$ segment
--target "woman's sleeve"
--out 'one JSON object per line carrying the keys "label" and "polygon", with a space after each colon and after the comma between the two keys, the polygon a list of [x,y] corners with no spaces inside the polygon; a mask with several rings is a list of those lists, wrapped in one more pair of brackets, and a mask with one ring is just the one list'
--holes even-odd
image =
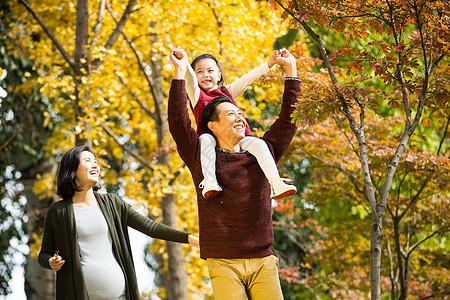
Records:
{"label": "woman's sleeve", "polygon": [[200,93],[200,89],[198,85],[198,81],[195,72],[192,68],[190,64],[187,65],[187,70],[185,78],[186,82],[186,92],[188,96],[191,103],[191,107],[194,108],[196,105],[198,101]]}
{"label": "woman's sleeve", "polygon": [[51,269],[50,265],[48,260],[54,255],[55,249],[54,231],[52,221],[51,223],[52,215],[54,210],[50,207],[47,212],[44,223],[44,229],[42,241],[41,248],[40,252],[38,256],[38,261],[41,266],[48,269]]}
{"label": "woman's sleeve", "polygon": [[128,204],[121,200],[126,206],[125,208],[127,212],[127,225],[153,238],[156,238],[174,242],[184,243],[188,243],[188,237],[189,233],[184,232],[165,225],[157,222],[148,217],[141,214],[135,210]]}
{"label": "woman's sleeve", "polygon": [[268,72],[270,69],[267,62],[262,64],[248,73],[244,75],[229,85],[225,86],[233,99],[235,99],[239,96],[245,91],[248,86],[252,84],[257,80],[264,74]]}

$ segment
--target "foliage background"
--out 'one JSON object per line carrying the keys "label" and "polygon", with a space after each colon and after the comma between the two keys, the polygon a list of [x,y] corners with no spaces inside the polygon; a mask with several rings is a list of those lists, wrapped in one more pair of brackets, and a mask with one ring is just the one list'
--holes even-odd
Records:
{"label": "foliage background", "polygon": [[[118,19],[125,9],[126,1],[107,2],[103,23],[98,35],[93,33],[101,1],[89,1],[90,46],[86,48],[78,84],[70,66],[30,13],[18,2],[2,2],[1,24],[0,67],[9,71],[2,84],[9,93],[1,102],[1,161],[2,241],[1,293],[7,294],[12,263],[10,239],[15,236],[23,243],[28,242],[32,260],[39,251],[40,229],[27,227],[31,218],[42,218],[41,210],[26,208],[28,185],[46,208],[55,198],[55,167],[62,154],[75,145],[76,135],[91,140],[103,166],[102,179],[107,190],[118,194],[147,209],[149,216],[162,221],[161,197],[173,194],[177,209],[178,229],[198,232],[195,192],[189,172],[183,165],[169,136],[158,134],[156,92],[161,92],[165,102],[173,70],[168,58],[169,48],[180,45],[185,48],[190,58],[205,52],[213,54],[222,62],[229,82],[267,60],[273,48],[287,47],[298,59],[299,76],[303,82],[303,96],[296,115],[301,128],[279,168],[282,173],[294,179],[300,191],[296,196],[280,201],[274,210],[275,252],[280,259],[280,273],[285,299],[367,299],[370,289],[370,209],[365,197],[355,140],[348,135],[349,129],[333,104],[331,83],[315,44],[304,32],[289,28],[289,21],[274,1],[175,1],[139,1],[114,47],[104,47]],[[438,67],[431,81],[430,98],[440,100],[425,109],[423,119],[400,162],[391,192],[390,211],[401,210],[415,194],[420,198],[399,226],[401,234],[395,234],[395,214],[386,214],[382,260],[382,296],[387,299],[393,289],[396,266],[391,249],[397,241],[405,245],[406,250],[425,237],[432,236],[411,253],[408,292],[410,299],[443,299],[449,295],[448,275],[448,184],[449,158],[448,153],[449,87],[448,56]],[[369,152],[373,181],[381,183],[384,169],[395,148],[402,122],[401,111],[395,101],[377,98],[373,113],[366,118],[370,138]],[[268,127],[278,112],[283,85],[282,70],[276,68],[252,86],[237,100],[257,136]],[[28,1],[71,55],[75,52],[75,25],[76,1]],[[197,295],[211,296],[206,266],[194,248],[183,247],[190,299],[197,299]],[[359,46],[361,42],[379,38],[378,34],[367,35],[360,32],[349,37],[334,31],[332,26],[321,26],[317,30],[328,49]],[[154,295],[165,298],[164,284],[167,261],[165,243],[154,240],[147,251],[149,264],[157,273]],[[351,64],[355,56],[336,61],[334,68],[339,80],[357,81],[359,66]],[[374,89],[382,85],[372,66],[365,65],[365,75],[373,76],[372,85]],[[158,91],[147,79],[156,73],[159,66],[161,86]],[[5,204],[7,199],[25,213],[19,216],[12,215]],[[79,100],[84,114],[77,119],[74,103]],[[313,15],[315,7],[312,0],[305,5]],[[136,153],[152,166],[147,168]],[[28,231],[28,240],[21,238]]]}

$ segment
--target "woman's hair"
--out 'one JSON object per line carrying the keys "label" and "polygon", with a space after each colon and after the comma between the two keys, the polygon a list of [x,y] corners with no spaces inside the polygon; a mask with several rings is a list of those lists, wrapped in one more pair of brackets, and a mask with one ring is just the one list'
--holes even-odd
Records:
{"label": "woman's hair", "polygon": [[226,102],[230,103],[234,104],[233,103],[227,96],[222,95],[217,97],[216,97],[207,104],[204,108],[202,115],[202,123],[205,133],[208,133],[214,136],[214,135],[210,129],[209,130],[208,123],[211,121],[218,121],[219,119],[219,113],[217,110],[217,106],[222,103]]}
{"label": "woman's hair", "polygon": [[[81,191],[82,188],[77,181],[76,176],[77,171],[80,161],[80,156],[83,151],[87,151],[95,155],[88,146],[79,146],[72,149],[65,153],[61,160],[58,171],[57,176],[57,194],[63,198],[72,198],[76,191]],[[100,189],[100,185],[98,183],[92,187],[95,192]]]}
{"label": "woman's hair", "polygon": [[224,75],[222,66],[217,59],[217,58],[210,54],[202,54],[194,58],[191,64],[192,69],[196,70],[195,69],[195,67],[198,62],[204,59],[211,59],[217,64],[218,68],[221,73],[221,77],[218,83],[218,86],[221,87],[224,85],[225,81],[225,77]]}

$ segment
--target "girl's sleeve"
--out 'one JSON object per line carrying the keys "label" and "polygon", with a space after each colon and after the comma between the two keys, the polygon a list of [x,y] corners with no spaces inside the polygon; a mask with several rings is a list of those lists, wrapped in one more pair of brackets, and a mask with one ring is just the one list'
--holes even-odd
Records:
{"label": "girl's sleeve", "polygon": [[192,68],[190,64],[188,64],[187,67],[187,71],[185,76],[186,84],[186,92],[188,96],[191,103],[191,107],[194,108],[198,101],[200,93],[200,89],[198,85],[197,76],[196,78],[195,72]]}
{"label": "girl's sleeve", "polygon": [[244,75],[229,85],[225,86],[233,99],[235,99],[245,91],[247,87],[260,78],[263,74],[267,73],[270,69],[268,66],[268,62],[265,62],[258,67],[254,69],[248,73]]}

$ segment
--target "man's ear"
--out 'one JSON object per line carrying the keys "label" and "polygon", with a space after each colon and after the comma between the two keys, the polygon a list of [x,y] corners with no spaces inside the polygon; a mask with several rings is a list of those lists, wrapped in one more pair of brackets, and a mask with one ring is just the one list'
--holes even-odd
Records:
{"label": "man's ear", "polygon": [[210,130],[214,133],[216,128],[216,122],[212,121],[209,121],[207,125]]}

